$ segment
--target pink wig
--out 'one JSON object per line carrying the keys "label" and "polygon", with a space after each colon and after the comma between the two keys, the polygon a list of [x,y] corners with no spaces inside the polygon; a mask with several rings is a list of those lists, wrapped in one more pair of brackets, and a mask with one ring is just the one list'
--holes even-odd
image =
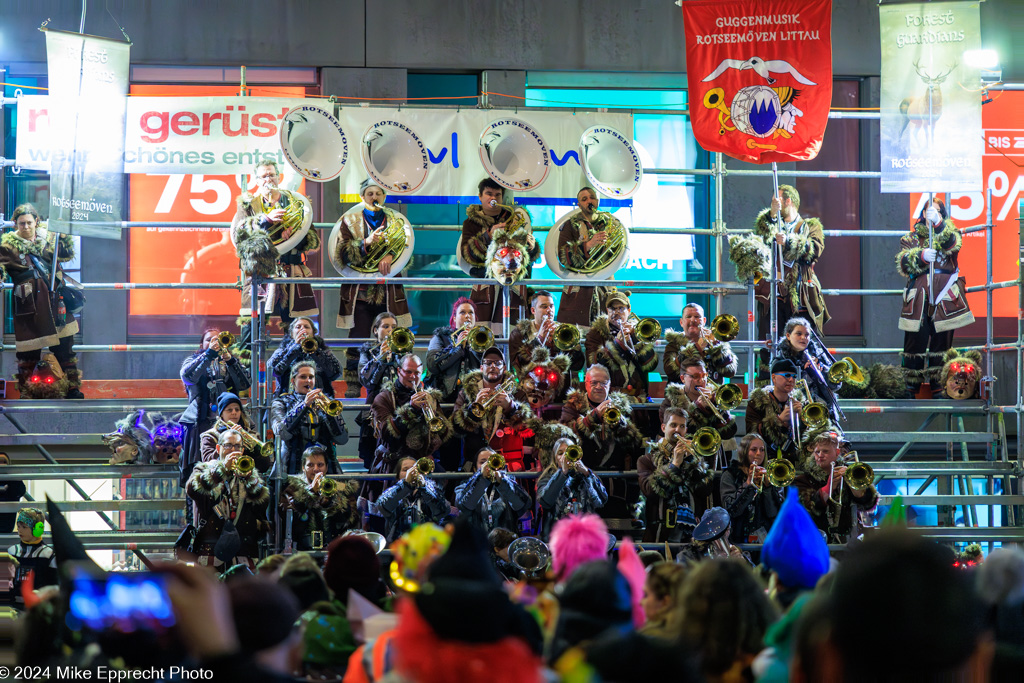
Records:
{"label": "pink wig", "polygon": [[565,581],[579,565],[592,561],[606,559],[609,541],[607,526],[597,514],[590,513],[582,515],[570,515],[556,522],[551,533],[549,545],[552,555],[552,568],[558,581]]}
{"label": "pink wig", "polygon": [[636,551],[635,546],[631,539],[627,538],[619,545],[618,562],[617,567],[620,573],[625,577],[631,588],[633,621],[636,628],[640,628],[646,620],[644,611],[641,603],[646,579],[646,570]]}
{"label": "pink wig", "polygon": [[449,327],[454,330],[456,328],[455,321],[456,315],[459,307],[464,304],[468,304],[472,306],[474,311],[474,316],[476,313],[475,303],[470,299],[466,297],[459,297],[453,304],[449,323]]}

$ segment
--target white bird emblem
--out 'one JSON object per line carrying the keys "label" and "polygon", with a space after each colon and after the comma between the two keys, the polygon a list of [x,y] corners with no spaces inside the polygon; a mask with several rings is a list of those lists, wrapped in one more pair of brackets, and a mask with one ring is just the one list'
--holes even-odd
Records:
{"label": "white bird emblem", "polygon": [[764,60],[758,57],[753,57],[747,60],[729,59],[724,59],[713,72],[703,79],[703,82],[712,81],[728,69],[753,70],[759,75],[766,79],[768,84],[773,84],[777,81],[769,75],[772,74],[791,73],[798,82],[807,85],[817,85],[802,75],[790,64],[784,60]]}

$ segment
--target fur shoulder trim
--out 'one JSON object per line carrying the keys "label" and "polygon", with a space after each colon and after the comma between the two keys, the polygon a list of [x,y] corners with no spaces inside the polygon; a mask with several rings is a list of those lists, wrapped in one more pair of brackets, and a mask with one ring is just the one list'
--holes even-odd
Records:
{"label": "fur shoulder trim", "polygon": [[601,334],[605,338],[609,338],[611,335],[607,314],[602,314],[595,318],[591,325],[591,329],[597,333]]}
{"label": "fur shoulder trim", "polygon": [[483,211],[482,205],[471,205],[467,207],[466,213],[468,219],[484,228],[490,228],[495,222],[495,217],[488,216]]}
{"label": "fur shoulder trim", "polygon": [[669,328],[664,333],[664,338],[666,342],[666,346],[674,345],[678,348],[681,348],[687,344],[689,340],[683,332]]}
{"label": "fur shoulder trim", "polygon": [[564,403],[570,406],[582,415],[588,413],[588,399],[585,390],[572,388],[568,390]]}
{"label": "fur shoulder trim", "polygon": [[684,385],[679,383],[670,383],[665,386],[664,391],[664,400],[669,406],[681,408],[689,410],[692,405],[692,403],[685,394]]}

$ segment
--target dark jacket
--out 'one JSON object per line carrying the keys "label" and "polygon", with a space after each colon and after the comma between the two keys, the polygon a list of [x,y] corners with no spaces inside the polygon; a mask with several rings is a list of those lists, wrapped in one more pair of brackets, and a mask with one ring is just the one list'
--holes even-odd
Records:
{"label": "dark jacket", "polygon": [[461,376],[470,371],[479,369],[481,358],[465,344],[456,347],[452,343],[453,330],[448,327],[440,327],[435,329],[429,345],[426,360],[427,377],[424,384],[441,392],[441,403],[453,403],[458,393]]}
{"label": "dark jacket", "polygon": [[360,384],[366,389],[366,403],[371,404],[378,393],[390,383],[396,381],[399,365],[399,357],[392,353],[390,359],[376,358],[379,353],[381,344],[377,342],[366,342],[360,348],[359,352],[358,371]]}
{"label": "dark jacket", "polygon": [[598,477],[590,470],[584,476],[573,470],[566,474],[561,468],[553,467],[542,473],[538,482],[537,493],[538,504],[543,512],[540,536],[546,542],[553,526],[558,520],[571,514],[593,513],[604,506],[608,499],[608,493]]}
{"label": "dark jacket", "polygon": [[205,430],[209,426],[208,421],[212,413],[212,407],[217,401],[221,393],[230,392],[239,395],[250,388],[250,378],[237,357],[233,356],[222,365],[217,352],[210,349],[195,352],[184,361],[181,367],[180,375],[190,402],[178,422],[200,425]]}
{"label": "dark jacket", "polygon": [[701,349],[687,338],[684,333],[669,329],[665,333],[666,344],[663,354],[663,368],[668,383],[681,383],[680,367],[683,361],[693,358],[703,360],[710,379],[720,385],[723,377],[734,377],[738,370],[738,359],[727,342],[720,342],[705,346]]}
{"label": "dark jacket", "polygon": [[854,520],[852,507],[855,502],[859,511],[868,513],[874,510],[878,502],[878,493],[872,484],[868,486],[866,495],[859,499],[854,498],[853,493],[845,481],[841,485],[843,489],[840,504],[836,504],[833,499],[823,500],[820,491],[828,482],[832,470],[823,470],[812,460],[810,465],[806,471],[795,478],[793,485],[797,488],[801,502],[808,511],[815,524],[825,535],[828,543],[846,543],[854,529]]}
{"label": "dark jacket", "polygon": [[625,471],[633,468],[643,450],[643,436],[631,419],[632,409],[627,396],[619,392],[610,392],[609,398],[622,414],[620,421],[612,426],[598,418],[592,412],[596,405],[592,405],[584,390],[570,390],[563,405],[559,421],[573,429],[579,437],[579,443],[583,451],[583,463],[591,469]]}
{"label": "dark jacket", "polygon": [[610,325],[606,315],[596,317],[584,341],[588,366],[599,362],[610,370],[612,388],[629,396],[636,402],[646,402],[648,398],[648,373],[657,366],[658,359],[654,344],[633,339],[633,351],[628,350],[617,339],[618,328]]}
{"label": "dark jacket", "polygon": [[[439,447],[453,435],[452,423],[438,410],[435,416],[442,420],[443,428],[440,432],[430,432],[424,412],[411,404],[410,399],[414,392],[398,382],[393,389],[381,391],[374,400],[372,408],[373,420],[379,443],[384,448],[378,448],[378,456],[375,460],[373,470],[379,472],[392,472],[394,464],[400,457],[433,457]],[[430,390],[432,396],[437,399],[439,393],[435,390]]]}
{"label": "dark jacket", "polygon": [[319,411],[311,410],[306,406],[304,394],[290,393],[278,397],[273,400],[271,411],[271,422],[274,433],[281,438],[281,460],[284,464],[286,474],[295,474],[300,471],[302,454],[306,448],[316,443],[324,446],[328,454],[327,463],[329,473],[335,474],[341,472],[334,454],[334,445],[344,445],[348,440],[347,428],[341,414],[331,417]]}
{"label": "dark jacket", "polygon": [[708,486],[714,477],[702,458],[688,457],[679,468],[672,463],[672,454],[662,441],[653,446],[651,452],[641,457],[637,466],[640,489],[646,500],[645,506],[646,528],[644,535],[644,542],[688,542],[697,521],[694,514],[692,492]]}
{"label": "dark jacket", "polygon": [[467,516],[472,524],[487,533],[497,528],[503,528],[517,532],[519,519],[530,507],[531,501],[528,493],[514,478],[505,472],[500,472],[493,483],[478,472],[456,488],[456,503],[461,514]]}
{"label": "dark jacket", "polygon": [[758,492],[755,486],[747,484],[747,476],[741,469],[738,461],[732,460],[720,481],[720,490],[722,505],[729,513],[731,520],[730,541],[734,543],[746,543],[748,534],[755,533],[760,527],[769,532],[783,501],[781,492],[776,487],[769,485],[766,474],[762,491]]}
{"label": "dark jacket", "polygon": [[[533,350],[541,346],[541,341],[534,331],[532,318],[525,318],[518,321],[509,333],[509,354],[511,366],[517,376],[521,376],[522,370],[533,362]],[[543,345],[548,349],[552,358],[559,354],[568,355],[571,361],[569,372],[571,378],[575,378],[578,372],[584,367],[585,359],[581,343],[577,343],[575,347],[563,351],[556,346],[553,333]]]}
{"label": "dark jacket", "polygon": [[284,393],[291,391],[290,380],[290,373],[292,365],[299,360],[311,360],[316,363],[316,388],[322,389],[324,393],[332,397],[334,396],[333,381],[342,375],[340,363],[320,336],[315,336],[318,346],[317,351],[312,354],[305,354],[301,348],[290,336],[285,336],[279,348],[270,356],[269,365],[275,380],[274,396],[279,396]]}
{"label": "dark jacket", "polygon": [[327,496],[314,493],[307,484],[305,476],[289,476],[283,494],[291,497],[293,502],[292,519],[292,540],[297,550],[304,551],[312,551],[323,550],[334,539],[350,529],[356,529],[360,527],[361,516],[356,504],[359,487],[358,481],[338,482],[338,487],[334,494]]}
{"label": "dark jacket", "polygon": [[386,525],[385,536],[390,543],[421,523],[432,523],[439,524],[452,511],[444,497],[442,489],[432,480],[426,479],[424,486],[412,486],[404,480],[400,480],[385,491],[376,502],[377,507],[385,519]]}

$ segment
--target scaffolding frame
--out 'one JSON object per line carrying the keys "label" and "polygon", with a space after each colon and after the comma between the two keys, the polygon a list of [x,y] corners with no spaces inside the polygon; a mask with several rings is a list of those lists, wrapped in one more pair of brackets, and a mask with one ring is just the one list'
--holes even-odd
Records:
{"label": "scaffolding frame", "polygon": [[[985,366],[981,401],[932,400],[925,405],[909,405],[912,401],[859,402],[843,400],[846,411],[873,413],[929,413],[917,431],[890,434],[908,439],[889,462],[899,464],[889,471],[882,462],[875,465],[882,478],[905,472],[927,472],[929,477],[912,500],[923,505],[963,504],[966,521],[977,519],[973,504],[1016,506],[1024,503],[1008,493],[1024,468],[1024,448],[1019,437],[1024,431],[1024,374],[1019,351],[1024,348],[1024,316],[1019,316],[1015,343],[994,344],[992,305],[993,290],[1017,286],[1020,308],[1024,311],[1024,217],[1019,218],[1020,263],[1017,280],[996,283],[992,278],[993,223],[990,191],[985,225],[968,227],[961,232],[985,231],[987,268],[985,284],[967,288],[968,292],[985,291],[987,308],[985,344],[969,347],[983,351]],[[724,182],[729,176],[744,177],[772,176],[769,170],[727,169],[722,153],[715,153],[709,169],[645,168],[644,173],[710,177],[713,183],[713,219],[711,228],[632,228],[637,233],[709,236],[715,264],[714,280],[649,283],[620,282],[639,292],[711,294],[715,299],[715,312],[722,312],[727,293],[746,294],[748,307],[747,339],[732,342],[739,352],[747,354],[747,373],[753,384],[756,351],[765,345],[756,336],[753,282],[739,284],[723,280],[728,236],[750,231],[728,229],[724,220]],[[260,278],[253,276],[252,385],[251,412],[265,430],[269,394],[266,367],[267,334],[266,317],[256,295],[261,283],[310,283],[315,289],[336,289],[348,284],[365,284],[365,279],[336,277],[314,278]],[[183,406],[181,401],[156,399],[129,401],[90,400],[71,402],[34,401],[30,406],[0,402],[0,412],[17,427],[15,413],[49,411],[125,412],[141,407],[153,410],[173,410]],[[1017,357],[1016,404],[1008,406],[992,404],[993,353],[1013,351]],[[86,290],[205,289],[234,289],[235,283],[84,283]],[[948,438],[947,461],[936,463],[910,463],[900,461],[912,444]],[[128,344],[120,345],[76,345],[75,352],[162,352],[194,350],[191,344]],[[490,279],[454,278],[403,278],[401,284],[412,290],[433,290],[493,283]],[[882,175],[876,171],[789,171],[784,176],[847,179],[874,179]],[[931,535],[945,539],[967,537],[990,541],[1017,539],[1018,534],[989,529],[966,533],[933,530]],[[228,224],[217,222],[152,222],[124,221],[105,224],[126,229],[151,226],[193,228],[198,227],[228,228]],[[996,469],[977,469],[967,456],[967,443],[988,443],[986,460],[1000,465]],[[906,230],[871,229],[867,230],[825,230],[826,236],[901,237]],[[961,487],[960,495],[922,496],[923,489],[934,479],[944,479],[949,487],[955,479]],[[35,478],[68,479],[85,473],[80,466],[55,464]],[[902,294],[902,290],[872,289],[822,289],[825,295],[889,296]],[[1003,415],[1009,411],[1016,415],[1017,444],[1015,461],[1010,460]],[[982,434],[964,432],[964,414],[984,414],[986,429]],[[830,119],[878,120],[878,112],[830,112]],[[854,354],[899,354],[900,348],[843,348],[830,350]],[[112,478],[147,476],[141,468],[112,468],[105,466]],[[530,285],[558,287],[575,284],[593,286],[593,281],[531,280]],[[989,494],[974,497],[969,476],[987,477]],[[86,500],[76,503],[103,515],[102,510],[118,509],[103,501]],[[146,547],[117,540],[117,533],[112,539],[92,541],[99,547]],[[947,432],[928,432],[924,430],[939,415],[947,415]],[[328,340],[337,347],[357,346],[368,340],[347,338]],[[423,225],[416,230],[457,230],[459,226]],[[997,477],[1002,479],[1005,493],[994,496],[993,481]],[[363,410],[366,404],[344,401],[346,410]],[[7,472],[0,471],[0,480],[13,478],[18,469],[9,467]],[[19,427],[21,443],[30,443],[33,436]],[[961,461],[952,458],[953,443],[961,445]],[[504,334],[495,343],[507,343],[508,316],[503,323]],[[580,111],[576,108],[535,108],[539,111]],[[777,329],[778,322],[772,305],[770,329]],[[1008,507],[1007,519],[1015,526],[1014,507]],[[42,439],[31,444],[47,456]],[[0,212],[0,228],[13,225]],[[17,98],[0,98],[0,104],[17,104]],[[0,158],[0,168],[14,165],[13,160]],[[315,229],[330,229],[334,223],[316,223]],[[143,500],[123,507],[145,509]],[[369,478],[376,475],[344,475],[338,478]],[[89,435],[50,435],[54,437],[72,437]],[[675,110],[655,113],[686,114]],[[996,444],[1001,445],[1000,457],[996,457]],[[148,476],[170,476],[165,472]]]}

